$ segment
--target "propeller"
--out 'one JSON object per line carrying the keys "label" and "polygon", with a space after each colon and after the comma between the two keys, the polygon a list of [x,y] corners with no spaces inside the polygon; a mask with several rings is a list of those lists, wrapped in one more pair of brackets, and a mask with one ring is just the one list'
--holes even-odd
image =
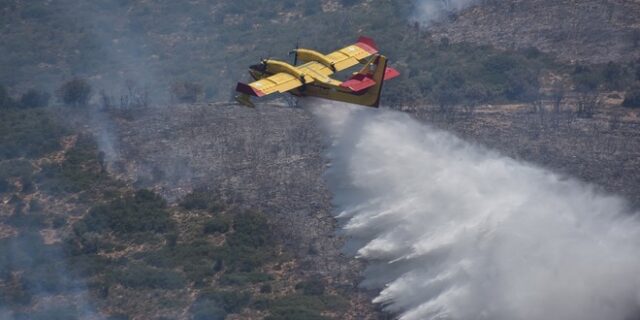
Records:
{"label": "propeller", "polygon": [[261,64],[265,66],[266,66],[268,60],[270,60],[272,56],[271,54],[271,50],[270,48],[267,52],[266,50],[266,58],[265,56],[261,56],[260,61]]}
{"label": "propeller", "polygon": [[289,52],[289,55],[294,55],[293,62],[293,66],[296,66],[298,61],[298,54],[297,50],[299,49],[299,40],[297,40],[295,49]]}

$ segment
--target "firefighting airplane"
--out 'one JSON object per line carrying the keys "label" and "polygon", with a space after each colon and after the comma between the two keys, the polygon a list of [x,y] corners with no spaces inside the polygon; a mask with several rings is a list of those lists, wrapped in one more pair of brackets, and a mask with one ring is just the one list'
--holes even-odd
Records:
{"label": "firefighting airplane", "polygon": [[[258,64],[250,66],[249,74],[257,81],[248,84],[238,83],[236,89],[239,95],[235,97],[238,102],[249,107],[254,107],[250,96],[261,97],[274,93],[283,93],[287,92],[298,97],[310,96],[378,108],[383,82],[399,76],[399,71],[387,66],[387,59],[384,55],[378,54],[378,49],[373,39],[361,36],[356,43],[326,55],[310,49],[297,48],[290,52],[294,57],[293,65],[282,61],[268,59],[264,59]],[[329,77],[335,73],[349,68],[360,64],[364,65],[360,71],[353,73],[350,78],[343,82]],[[303,63],[298,65],[299,60]]]}

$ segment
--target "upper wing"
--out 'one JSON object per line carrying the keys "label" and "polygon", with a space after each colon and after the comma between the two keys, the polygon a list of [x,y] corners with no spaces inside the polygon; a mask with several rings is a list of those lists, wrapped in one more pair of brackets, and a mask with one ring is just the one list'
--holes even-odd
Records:
{"label": "upper wing", "polygon": [[331,53],[326,56],[333,65],[336,71],[340,71],[359,64],[361,60],[365,59],[377,53],[378,49],[373,39],[367,37],[361,36],[356,43]]}
{"label": "upper wing", "polygon": [[311,78],[315,81],[321,82],[327,84],[338,85],[342,82],[334,80],[329,76],[333,74],[333,71],[328,67],[316,61],[311,61],[296,67],[299,71],[303,72],[306,76]]}
{"label": "upper wing", "polygon": [[322,79],[329,76],[333,74],[333,71],[328,67],[316,61],[311,61],[296,67],[299,70],[305,74],[317,79]]}
{"label": "upper wing", "polygon": [[283,93],[301,86],[303,85],[301,80],[290,74],[281,72],[248,84],[240,83],[237,84],[236,91],[254,96],[260,97],[277,92],[279,93]]}

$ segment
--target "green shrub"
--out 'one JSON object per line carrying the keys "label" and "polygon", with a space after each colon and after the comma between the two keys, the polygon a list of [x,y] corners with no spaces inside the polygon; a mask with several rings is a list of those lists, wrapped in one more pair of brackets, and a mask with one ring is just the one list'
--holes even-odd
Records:
{"label": "green shrub", "polygon": [[88,215],[80,222],[82,227],[89,231],[99,231],[111,230],[122,235],[137,232],[166,232],[174,228],[174,224],[166,209],[166,202],[159,195],[147,190],[138,190],[132,195],[128,195],[122,198],[114,200],[107,204],[95,206],[90,210]]}
{"label": "green shrub", "polygon": [[601,73],[594,69],[594,68],[582,65],[579,65],[574,68],[574,70],[572,74],[572,78],[576,91],[581,92],[592,92],[597,91],[603,81]]}
{"label": "green shrub", "polygon": [[9,160],[0,162],[0,178],[5,178],[15,177],[25,179],[31,177],[33,170],[33,166],[29,161],[21,159],[14,160]]}
{"label": "green shrub", "polygon": [[227,241],[230,247],[235,248],[243,247],[258,248],[272,244],[272,235],[270,227],[264,214],[250,211],[246,211],[236,215],[233,222],[234,232],[228,236]]}
{"label": "green shrub", "polygon": [[68,258],[69,266],[69,270],[74,276],[87,277],[94,275],[100,274],[106,271],[110,268],[112,268],[116,265],[113,261],[106,257],[95,254],[85,254],[83,255],[79,255],[73,256]]}
{"label": "green shrub", "polygon": [[255,248],[244,246],[234,246],[236,247],[227,246],[222,248],[222,251],[227,270],[243,272],[251,272],[262,266],[273,258],[274,254],[272,248]]}
{"label": "green shrub", "polygon": [[18,228],[31,229],[39,229],[43,227],[46,216],[39,212],[29,212],[31,213],[23,212],[15,212],[14,214],[7,218],[6,222],[11,225]]}
{"label": "green shrub", "polygon": [[614,62],[609,62],[603,67],[602,74],[602,81],[605,88],[609,90],[619,90],[623,88],[624,84],[624,70],[622,65]]}
{"label": "green shrub", "polygon": [[24,319],[33,320],[69,320],[80,319],[81,315],[75,306],[55,306],[42,310],[34,311],[28,314],[24,314],[21,316],[16,316],[14,320],[20,320]]}
{"label": "green shrub", "polygon": [[63,262],[61,261],[57,262],[53,261],[49,263],[42,264],[36,267],[26,268],[22,277],[25,287],[34,294],[44,293],[57,294],[75,288],[76,285],[68,275],[67,271]]}
{"label": "green shrub", "polygon": [[272,288],[271,284],[267,283],[264,283],[260,288],[260,293],[270,293],[272,292]]}
{"label": "green shrub", "polygon": [[166,202],[159,195],[147,190],[139,190],[133,195],[129,195],[104,205],[99,205],[91,209],[88,215],[84,218],[83,222],[89,231],[98,231],[111,230],[122,235],[137,232],[156,232],[160,233],[169,231],[173,229],[174,225],[166,209]]}
{"label": "green shrub", "polygon": [[0,294],[2,300],[12,304],[22,304],[29,303],[31,296],[44,293],[55,294],[78,288],[75,278],[70,274],[64,252],[60,245],[45,245],[38,231],[30,231],[24,227],[21,234],[17,236],[0,240],[0,276],[4,278],[19,276],[19,282],[12,281],[12,287],[9,294]]}
{"label": "green shrub", "polygon": [[220,202],[217,197],[216,193],[206,190],[196,190],[185,196],[185,198],[180,202],[180,206],[188,210],[207,210],[214,213],[223,210],[224,206]]}
{"label": "green shrub", "polygon": [[12,107],[15,105],[15,102],[8,93],[8,92],[5,86],[1,85],[0,86],[0,110]]}
{"label": "green shrub", "polygon": [[204,234],[222,233],[226,233],[230,228],[231,224],[231,220],[228,216],[224,216],[218,215],[204,225]]}
{"label": "green shrub", "polygon": [[248,292],[234,291],[222,291],[211,289],[201,291],[193,305],[197,308],[200,305],[206,304],[216,306],[228,313],[235,313],[239,312],[249,304],[251,297]]}
{"label": "green shrub", "polygon": [[41,22],[48,17],[51,13],[47,6],[40,3],[29,3],[23,9],[20,15],[23,19],[30,19],[37,20]]}
{"label": "green shrub", "polygon": [[166,234],[165,238],[166,244],[169,247],[175,247],[177,244],[178,238],[178,234],[174,232]]}
{"label": "green shrub", "polygon": [[247,284],[251,283],[252,284],[264,282],[273,280],[273,277],[269,274],[253,272],[242,272],[238,273],[234,273],[224,274],[220,279],[220,284],[227,285],[233,285],[238,286]]}
{"label": "green shrub", "polygon": [[88,102],[91,94],[92,88],[86,80],[79,78],[74,78],[71,80],[66,82],[58,89],[56,93],[60,101],[64,103],[65,105],[74,107],[85,106]]}
{"label": "green shrub", "polygon": [[0,239],[0,274],[32,268],[36,268],[44,264],[49,264],[59,260],[63,257],[62,252],[59,247],[51,245],[45,245],[39,232],[30,230],[24,230],[21,234],[15,237]]}
{"label": "green shrub", "polygon": [[198,84],[194,82],[186,81],[181,81],[179,82],[175,82],[171,87],[171,94],[174,100],[179,102],[186,103],[194,103],[198,101],[202,96],[204,91],[202,85]]}
{"label": "green shrub", "polygon": [[33,294],[27,290],[26,290],[21,286],[15,286],[6,289],[8,290],[4,290],[0,295],[0,305],[7,306],[25,306],[31,304],[33,298]]}
{"label": "green shrub", "polygon": [[340,3],[344,6],[352,6],[360,2],[360,0],[340,0]]}
{"label": "green shrub", "polygon": [[189,264],[185,264],[183,268],[187,278],[191,281],[193,281],[196,286],[200,286],[204,285],[207,278],[215,275],[216,271],[214,270],[214,266],[213,262],[205,262],[207,263]]}
{"label": "green shrub", "polygon": [[10,192],[13,188],[12,187],[6,179],[0,179],[0,193]]}
{"label": "green shrub", "polygon": [[194,242],[178,244],[174,247],[166,247],[158,251],[148,252],[144,254],[144,260],[149,264],[160,267],[175,267],[188,264],[199,264],[203,261],[213,261],[214,258],[225,254],[219,248],[204,240],[199,240]]}
{"label": "green shrub", "polygon": [[640,108],[640,84],[637,85],[632,87],[626,92],[625,97],[625,98],[622,104],[624,107],[635,108]]}
{"label": "green shrub", "polygon": [[169,270],[158,269],[136,264],[132,264],[125,269],[116,271],[111,274],[112,279],[126,287],[135,288],[171,289],[181,289],[185,287],[186,283],[185,278],[179,273],[175,271]]}
{"label": "green shrub", "polygon": [[224,320],[228,314],[224,310],[217,306],[212,304],[202,303],[200,304],[195,304],[191,309],[192,316],[191,320]]}
{"label": "green shrub", "polygon": [[323,281],[320,279],[310,279],[312,280],[303,281],[296,284],[295,288],[296,290],[300,290],[306,295],[323,295],[325,291],[325,287]]}
{"label": "green shrub", "polygon": [[309,320],[325,320],[329,319],[317,311],[313,310],[300,306],[292,306],[284,308],[279,308],[270,310],[270,315],[264,318],[266,320],[298,320],[302,319]]}
{"label": "green shrub", "polygon": [[97,148],[95,140],[87,136],[80,136],[74,147],[67,152],[65,159],[62,163],[55,163],[43,166],[42,170],[38,175],[38,180],[43,184],[42,189],[55,193],[67,192],[72,193],[91,190],[92,188],[100,183],[109,181],[108,176],[100,159],[100,154]]}
{"label": "green shrub", "polygon": [[61,126],[54,122],[46,111],[38,109],[21,110],[17,109],[0,110],[0,160],[23,157],[32,158],[36,158],[59,149],[60,149],[60,138],[67,132]]}
{"label": "green shrub", "polygon": [[55,216],[52,221],[52,227],[57,229],[63,227],[67,222],[66,218],[62,216]]}
{"label": "green shrub", "polygon": [[34,89],[30,89],[20,97],[20,106],[24,108],[35,108],[44,107],[48,106],[50,98],[50,94],[46,92],[39,91]]}
{"label": "green shrub", "polygon": [[338,296],[310,295],[289,295],[269,302],[267,308],[270,314],[266,319],[274,320],[278,319],[327,319],[320,314],[323,311],[333,311],[344,310],[348,307],[348,303],[342,298]]}
{"label": "green shrub", "polygon": [[315,14],[322,13],[322,3],[318,1],[311,0],[309,1],[305,1],[302,5],[303,13],[308,16],[309,15],[313,15]]}
{"label": "green shrub", "polygon": [[175,268],[182,267],[187,279],[199,287],[205,284],[207,280],[218,272],[222,270],[222,261],[230,259],[227,251],[214,246],[206,241],[195,241],[195,242],[179,244],[173,247],[166,247],[161,250],[141,253],[135,256],[136,259],[141,259],[150,265],[160,268]]}
{"label": "green shrub", "polygon": [[192,210],[196,209],[203,210],[207,209],[209,204],[209,199],[204,194],[200,193],[190,193],[180,202],[180,206],[188,210]]}

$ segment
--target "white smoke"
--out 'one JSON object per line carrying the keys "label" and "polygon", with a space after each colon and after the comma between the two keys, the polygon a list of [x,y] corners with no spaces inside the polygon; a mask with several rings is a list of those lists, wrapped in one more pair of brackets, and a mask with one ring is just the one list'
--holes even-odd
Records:
{"label": "white smoke", "polygon": [[412,19],[426,26],[439,21],[454,13],[469,7],[479,1],[476,0],[419,0],[415,2],[415,10]]}
{"label": "white smoke", "polygon": [[640,286],[640,223],[626,209],[626,204],[621,198],[601,194],[593,187],[469,144],[448,133],[436,130],[397,112],[350,107],[345,105],[319,105],[311,109],[331,136],[331,146],[328,155],[331,162],[327,177],[344,230],[358,256],[370,261],[364,285],[383,289],[374,302],[386,305],[386,309],[400,314],[400,319],[434,319],[617,320],[638,314]]}

